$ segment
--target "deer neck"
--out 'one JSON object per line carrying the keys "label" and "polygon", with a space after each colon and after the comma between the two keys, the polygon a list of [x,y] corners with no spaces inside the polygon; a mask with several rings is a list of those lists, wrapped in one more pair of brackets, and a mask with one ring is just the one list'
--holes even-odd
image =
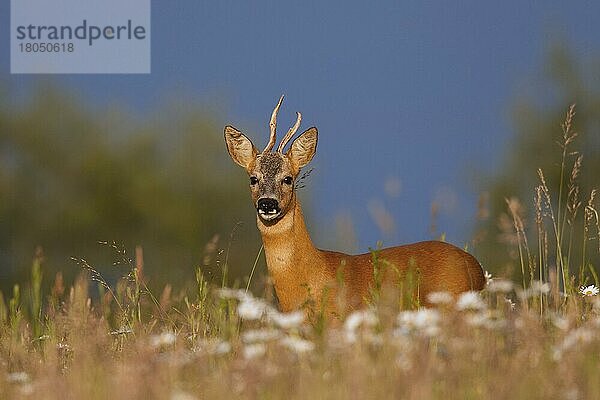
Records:
{"label": "deer neck", "polygon": [[295,201],[295,206],[274,224],[267,224],[257,217],[257,224],[262,237],[267,263],[270,272],[275,272],[279,270],[285,270],[287,273],[289,269],[295,269],[293,264],[305,258],[319,254],[319,252],[313,244],[306,227],[301,207],[298,201]]}
{"label": "deer neck", "polygon": [[267,265],[280,301],[285,308],[297,306],[296,301],[288,297],[288,293],[296,293],[298,285],[307,284],[312,287],[315,279],[320,279],[320,273],[325,273],[318,268],[321,264],[321,253],[313,244],[306,228],[302,211],[297,200],[294,207],[275,223],[271,225],[266,224],[258,217],[257,224],[262,237]]}

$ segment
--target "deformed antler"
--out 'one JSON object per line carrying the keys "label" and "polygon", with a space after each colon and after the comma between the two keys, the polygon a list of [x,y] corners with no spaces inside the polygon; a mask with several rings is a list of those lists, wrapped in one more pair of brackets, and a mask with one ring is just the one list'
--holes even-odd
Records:
{"label": "deformed antler", "polygon": [[281,153],[286,145],[296,132],[298,129],[300,125],[302,117],[300,112],[297,112],[297,119],[294,125],[290,128],[285,136],[279,145],[277,150],[280,154]]}
{"label": "deformed antler", "polygon": [[[270,130],[270,136],[269,141],[263,152],[264,153],[270,152],[273,148],[276,142],[276,137],[277,115],[280,107],[284,98],[284,95],[282,95],[272,113],[271,119],[269,124]],[[297,119],[294,125],[290,128],[277,148],[277,152],[281,153],[286,145],[289,141],[294,135],[297,131],[300,125],[302,117],[301,118],[301,113],[297,112]]]}
{"label": "deformed antler", "polygon": [[278,112],[284,98],[284,95],[282,95],[272,113],[269,125],[270,129],[270,138],[268,143],[263,152],[264,153],[270,152],[274,146],[276,141],[276,127],[277,123],[276,121]]}

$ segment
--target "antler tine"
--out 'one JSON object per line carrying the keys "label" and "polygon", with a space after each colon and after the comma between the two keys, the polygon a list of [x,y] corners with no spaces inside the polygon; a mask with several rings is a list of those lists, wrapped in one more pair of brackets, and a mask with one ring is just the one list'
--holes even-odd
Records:
{"label": "antler tine", "polygon": [[297,112],[297,119],[294,125],[290,128],[278,147],[278,152],[281,153],[289,141],[294,135],[297,131],[301,123],[301,121],[302,117],[300,112]]}
{"label": "antler tine", "polygon": [[278,112],[284,98],[284,95],[282,95],[272,113],[269,125],[270,129],[270,137],[269,141],[267,145],[263,151],[263,153],[269,152],[274,146],[276,142],[276,130],[277,120],[276,122]]}

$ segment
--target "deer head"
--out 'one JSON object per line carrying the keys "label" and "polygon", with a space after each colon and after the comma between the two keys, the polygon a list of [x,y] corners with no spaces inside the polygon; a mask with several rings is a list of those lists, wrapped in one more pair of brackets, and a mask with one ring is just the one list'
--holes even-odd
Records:
{"label": "deer head", "polygon": [[317,129],[313,127],[305,131],[295,139],[287,152],[283,152],[284,148],[299,128],[301,121],[301,114],[297,112],[297,119],[295,123],[288,131],[279,145],[276,152],[272,151],[276,141],[277,114],[285,96],[281,96],[272,114],[270,122],[270,139],[264,150],[260,154],[249,138],[232,126],[226,126],[224,132],[225,139],[228,151],[233,161],[245,169],[250,176],[250,186],[252,198],[259,217],[262,221],[272,223],[278,220],[294,207],[295,201],[295,183],[301,168],[310,162],[316,151],[318,135]]}

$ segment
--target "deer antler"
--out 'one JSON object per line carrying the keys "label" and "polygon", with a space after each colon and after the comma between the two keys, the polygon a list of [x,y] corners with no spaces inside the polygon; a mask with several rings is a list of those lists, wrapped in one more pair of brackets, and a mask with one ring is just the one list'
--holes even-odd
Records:
{"label": "deer antler", "polygon": [[290,128],[278,147],[278,152],[281,153],[286,145],[289,141],[294,135],[298,129],[300,125],[302,117],[300,112],[297,112],[297,119],[294,125]]}
{"label": "deer antler", "polygon": [[274,147],[276,140],[276,127],[277,123],[276,121],[278,112],[284,98],[284,95],[282,95],[272,113],[271,119],[269,124],[270,130],[270,137],[269,141],[267,145],[263,151],[263,153],[268,153]]}

